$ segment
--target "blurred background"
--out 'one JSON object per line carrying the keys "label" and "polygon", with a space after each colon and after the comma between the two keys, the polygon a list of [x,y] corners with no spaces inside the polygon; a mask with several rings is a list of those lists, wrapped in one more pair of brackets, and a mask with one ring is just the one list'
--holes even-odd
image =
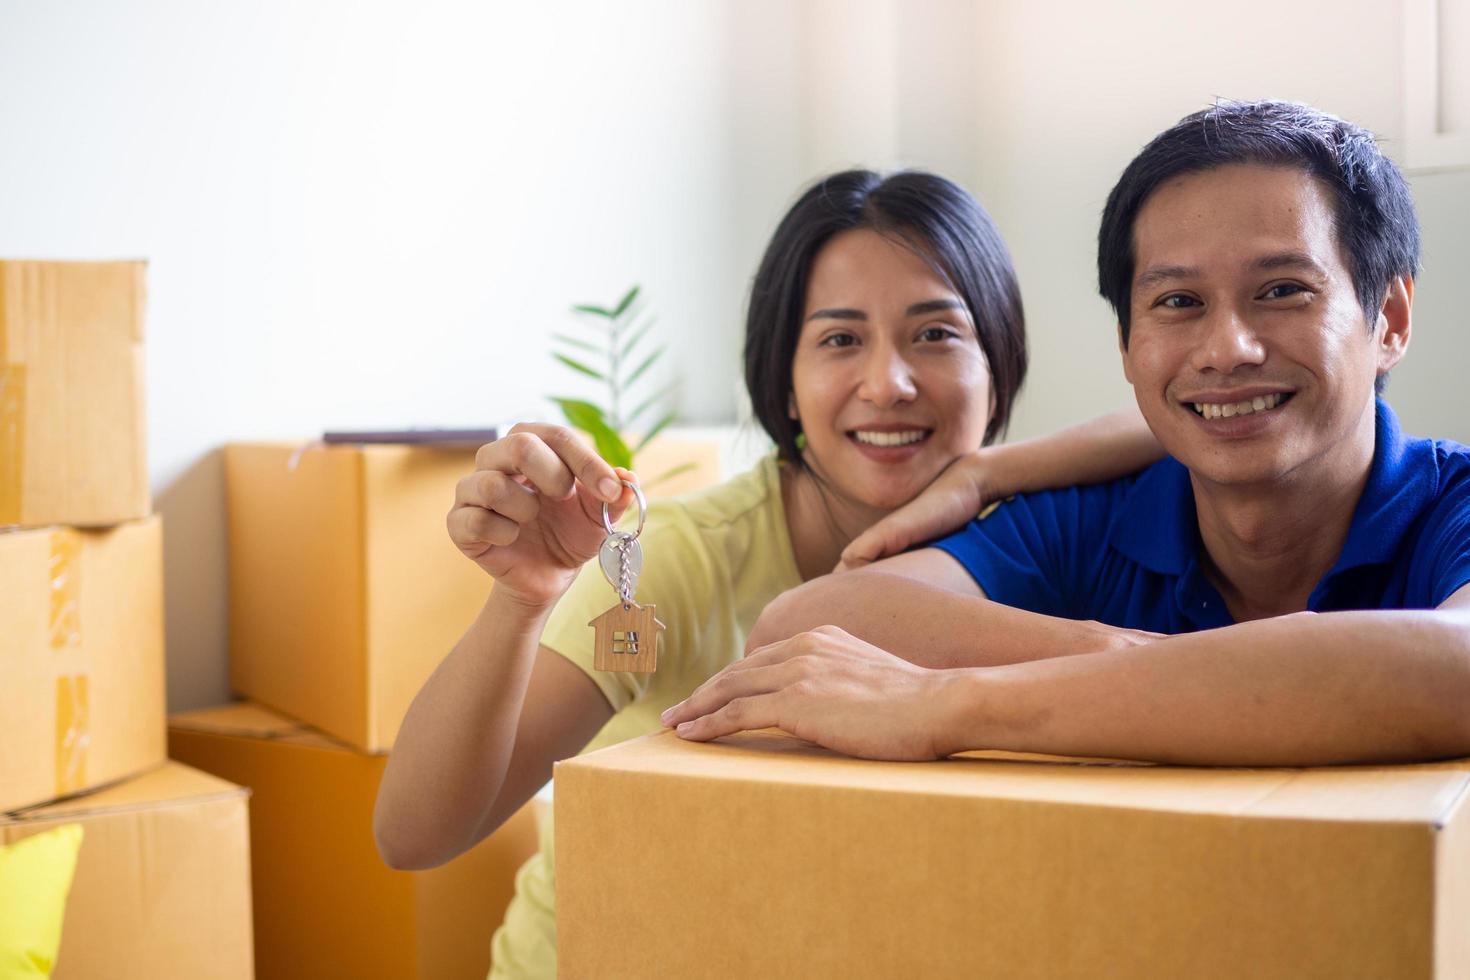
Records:
{"label": "blurred background", "polygon": [[1387,391],[1409,431],[1470,441],[1461,374],[1470,357],[1462,315],[1470,290],[1470,0],[1242,0],[1207,12],[1169,0],[1106,4],[1044,0],[624,0],[620,3],[209,3],[4,0],[0,48],[0,255],[45,258],[147,258],[148,458],[165,537],[170,710],[227,700],[222,443],[249,438],[311,439],[330,428],[482,425],[555,415],[544,397],[575,387],[549,356],[549,331],[567,330],[572,302],[608,303],[639,282],[671,348],[662,369],[683,382],[675,398],[684,423],[733,433],[746,424],[739,365],[745,296],[760,250],[779,216],[810,179],[845,166],[933,168],[972,189],[995,216],[1016,257],[1028,313],[1033,365],[1010,435],[1021,438],[1122,406],[1131,396],[1117,367],[1112,317],[1094,290],[1094,232],[1104,197],[1124,165],[1151,135],[1216,97],[1300,99],[1372,128],[1411,177],[1426,237],[1412,350]]}

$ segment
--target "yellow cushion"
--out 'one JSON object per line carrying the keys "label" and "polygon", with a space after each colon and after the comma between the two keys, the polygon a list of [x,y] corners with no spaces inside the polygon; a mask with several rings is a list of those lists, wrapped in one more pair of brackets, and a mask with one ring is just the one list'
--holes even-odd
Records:
{"label": "yellow cushion", "polygon": [[0,847],[0,980],[27,980],[50,977],[59,951],[66,900],[71,886],[83,833],[81,824],[68,824]]}

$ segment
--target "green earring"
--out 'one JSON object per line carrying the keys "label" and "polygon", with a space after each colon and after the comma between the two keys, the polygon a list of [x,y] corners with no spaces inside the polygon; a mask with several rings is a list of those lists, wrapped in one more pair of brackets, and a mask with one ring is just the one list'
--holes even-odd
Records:
{"label": "green earring", "polygon": [[794,442],[795,447],[799,451],[805,451],[807,444],[807,438],[804,432],[796,435]]}

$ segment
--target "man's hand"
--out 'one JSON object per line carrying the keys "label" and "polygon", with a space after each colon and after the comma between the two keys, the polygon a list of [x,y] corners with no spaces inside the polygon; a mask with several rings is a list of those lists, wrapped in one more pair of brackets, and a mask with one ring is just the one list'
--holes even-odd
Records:
{"label": "man's hand", "polygon": [[850,570],[902,553],[909,548],[958,529],[976,517],[991,497],[986,491],[989,455],[993,450],[982,450],[957,458],[917,497],[872,525],[846,546],[834,571]]}
{"label": "man's hand", "polygon": [[947,683],[946,672],[916,666],[830,625],[769,645],[723,670],[697,689],[688,699],[664,712],[661,719],[683,738],[704,741],[741,731],[773,727],[845,754],[876,759],[910,761],[937,759],[948,753],[938,746],[935,701]]}

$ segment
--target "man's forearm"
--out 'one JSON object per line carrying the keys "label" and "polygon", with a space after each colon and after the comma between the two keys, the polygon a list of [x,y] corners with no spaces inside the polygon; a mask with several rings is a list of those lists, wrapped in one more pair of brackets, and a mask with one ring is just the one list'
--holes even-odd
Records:
{"label": "man's forearm", "polygon": [[989,666],[1132,646],[1138,634],[1093,623],[1040,615],[976,597],[945,590],[911,578],[868,569],[817,578],[769,603],[751,634],[746,649],[751,650],[823,625],[833,625],[920,666],[945,668]]}
{"label": "man's forearm", "polygon": [[1298,614],[1164,639],[1138,648],[954,673],[941,699],[948,714],[946,749],[991,748],[1207,765],[1298,765],[1415,760],[1470,754],[1470,611],[1445,610]]}

